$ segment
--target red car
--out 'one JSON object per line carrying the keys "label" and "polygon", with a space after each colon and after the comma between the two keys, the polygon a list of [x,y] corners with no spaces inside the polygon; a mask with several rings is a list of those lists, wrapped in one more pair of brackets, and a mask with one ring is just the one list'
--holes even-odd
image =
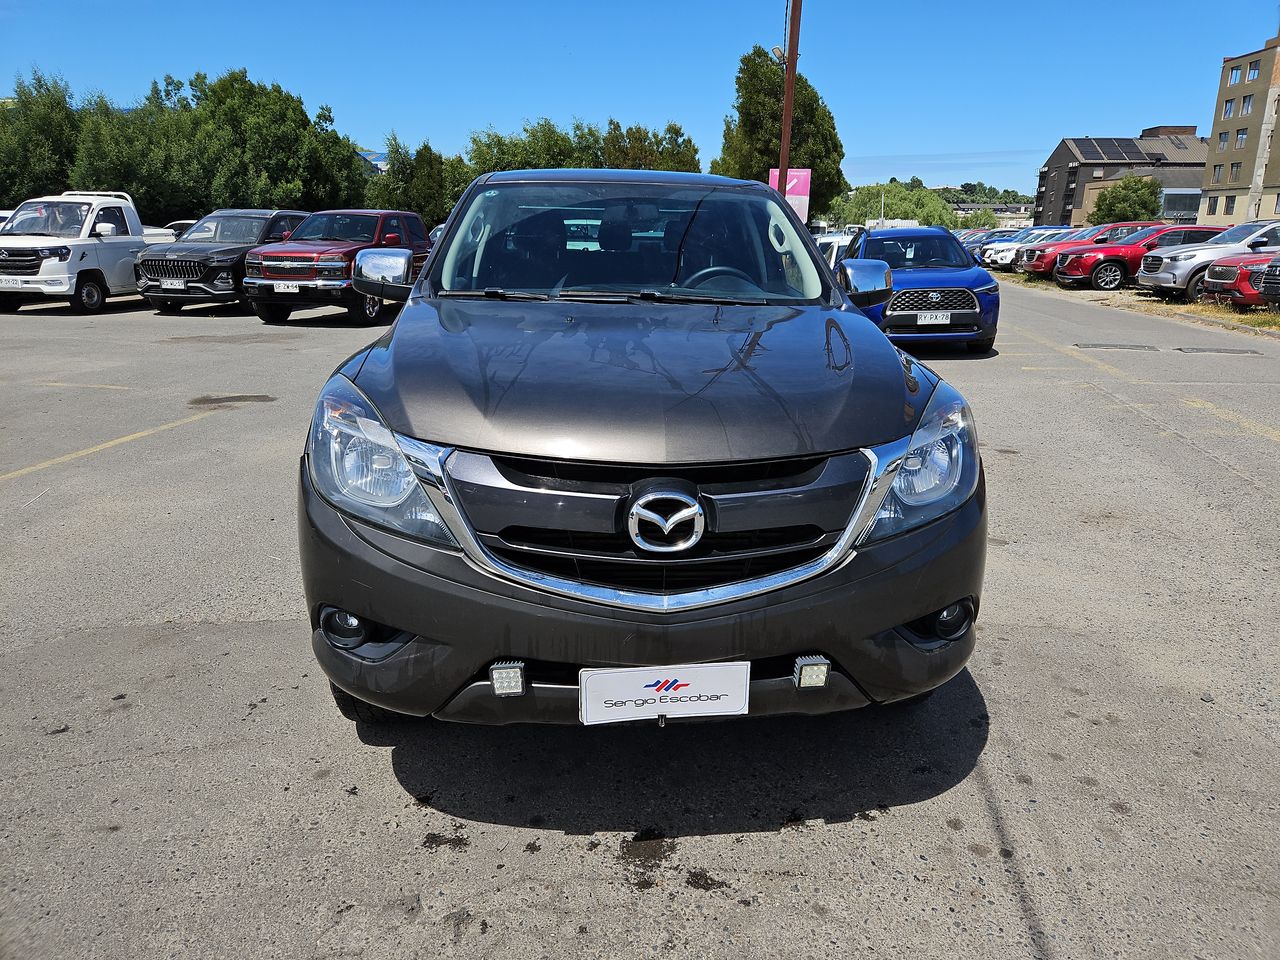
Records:
{"label": "red car", "polygon": [[1154,221],[1139,222],[1123,222],[1083,228],[1069,239],[1047,244],[1039,244],[1026,247],[1021,250],[1016,267],[1018,271],[1037,276],[1051,276],[1054,271],[1058,254],[1070,249],[1091,243],[1109,243],[1118,241],[1145,227],[1164,225]]}
{"label": "red car", "polygon": [[1153,249],[1184,244],[1204,242],[1220,232],[1223,227],[1160,225],[1147,227],[1131,233],[1119,242],[1084,245],[1073,245],[1057,254],[1053,275],[1061,286],[1073,286],[1089,284],[1096,290],[1105,291],[1116,290],[1134,278],[1140,269],[1142,257]]}
{"label": "red car", "polygon": [[324,306],[343,306],[356,323],[376,323],[384,318],[384,301],[357,293],[352,286],[352,266],[357,252],[376,246],[412,249],[415,275],[425,262],[431,246],[422,220],[415,212],[353,209],[323,211],[311,214],[280,242],[251,249],[245,259],[244,289],[256,314],[266,323],[284,323],[294,310]]}
{"label": "red car", "polygon": [[1248,312],[1253,306],[1267,306],[1267,302],[1259,293],[1258,287],[1267,268],[1273,258],[1273,254],[1252,253],[1225,257],[1213,262],[1207,271],[1203,283],[1203,296],[1222,302],[1228,303],[1239,312]]}

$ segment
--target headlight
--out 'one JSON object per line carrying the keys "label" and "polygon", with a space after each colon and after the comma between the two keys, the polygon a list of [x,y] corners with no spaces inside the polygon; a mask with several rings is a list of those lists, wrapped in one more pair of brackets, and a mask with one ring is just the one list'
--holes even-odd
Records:
{"label": "headlight", "polygon": [[261,277],[262,262],[260,257],[254,257],[250,256],[245,259],[246,276]]}
{"label": "headlight", "polygon": [[56,259],[62,262],[67,262],[71,256],[71,251],[69,247],[65,246],[60,246],[56,247],[43,247],[38,249],[38,255],[43,259]]}
{"label": "headlight", "polygon": [[994,294],[999,292],[999,282],[993,281],[990,283],[977,288],[976,288],[975,292],[981,294]]}
{"label": "headlight", "polygon": [[1181,262],[1193,259],[1197,255],[1193,253],[1184,253],[1171,256],[1165,258],[1167,262]]}
{"label": "headlight", "polygon": [[336,374],[324,387],[316,407],[307,447],[311,478],[318,492],[335,506],[371,522],[437,545],[456,548],[457,544],[430,501],[392,434],[368,399],[347,378]]}
{"label": "headlight", "polygon": [[321,278],[346,278],[350,272],[350,262],[345,260],[336,260],[332,261],[321,261],[317,262],[315,272],[316,277]]}
{"label": "headlight", "polygon": [[976,429],[970,409],[958,391],[941,381],[931,398],[919,425],[911,437],[909,450],[904,456],[893,483],[863,541],[879,540],[904,532],[938,518],[962,505],[976,490],[980,471],[980,459]]}

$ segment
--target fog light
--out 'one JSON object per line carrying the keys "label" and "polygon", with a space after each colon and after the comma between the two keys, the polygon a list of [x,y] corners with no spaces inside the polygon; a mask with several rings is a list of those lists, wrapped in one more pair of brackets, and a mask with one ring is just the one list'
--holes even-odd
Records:
{"label": "fog light", "polygon": [[793,673],[793,680],[797,688],[809,688],[826,687],[830,671],[830,662],[824,657],[820,655],[804,655],[796,658]]}
{"label": "fog light", "polygon": [[938,636],[945,640],[954,640],[963,635],[969,628],[971,621],[970,610],[968,604],[963,602],[950,605],[937,614],[935,629]]}
{"label": "fog light", "polygon": [[489,673],[494,695],[501,697],[518,696],[523,694],[525,690],[524,673],[524,663],[517,661],[509,661],[492,664]]}
{"label": "fog light", "polygon": [[342,649],[352,649],[365,643],[368,638],[368,631],[365,624],[360,618],[349,612],[330,608],[321,615],[321,628],[331,644]]}

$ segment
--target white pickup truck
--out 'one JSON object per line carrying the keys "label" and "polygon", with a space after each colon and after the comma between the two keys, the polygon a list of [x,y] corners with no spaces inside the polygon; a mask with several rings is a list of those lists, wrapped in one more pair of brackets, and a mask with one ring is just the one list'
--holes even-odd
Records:
{"label": "white pickup truck", "polygon": [[94,313],[102,309],[107,296],[137,294],[133,261],[146,244],[173,240],[172,232],[143,227],[130,195],[120,192],[72,191],[24,201],[0,227],[0,311],[15,311],[22,302],[36,298],[68,299],[77,312]]}

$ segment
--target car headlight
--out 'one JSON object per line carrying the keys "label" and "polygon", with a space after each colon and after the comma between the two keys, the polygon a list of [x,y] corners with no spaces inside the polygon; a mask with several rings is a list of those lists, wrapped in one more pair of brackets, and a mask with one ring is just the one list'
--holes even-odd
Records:
{"label": "car headlight", "polygon": [[925,524],[961,506],[976,491],[980,470],[980,457],[976,429],[971,410],[959,392],[944,381],[939,383],[911,439],[908,451],[903,457],[893,483],[863,541],[880,540]]}
{"label": "car headlight", "polygon": [[69,247],[65,246],[60,246],[56,247],[43,247],[38,249],[38,255],[43,259],[56,259],[62,262],[67,262],[71,256],[71,251]]}
{"label": "car headlight", "polygon": [[1178,254],[1171,256],[1165,258],[1167,262],[1181,262],[1193,259],[1196,255],[1192,253],[1184,253],[1182,254]]}
{"label": "car headlight", "polygon": [[340,509],[378,525],[439,546],[454,548],[458,545],[427,496],[417,475],[371,402],[347,378],[335,374],[324,387],[317,404],[307,446],[307,455],[312,482],[321,496]]}
{"label": "car headlight", "polygon": [[262,262],[260,257],[253,257],[251,256],[246,258],[245,263],[246,276],[260,277],[262,273]]}
{"label": "car headlight", "polygon": [[981,294],[994,294],[999,292],[999,283],[993,280],[991,283],[976,288],[975,292]]}

